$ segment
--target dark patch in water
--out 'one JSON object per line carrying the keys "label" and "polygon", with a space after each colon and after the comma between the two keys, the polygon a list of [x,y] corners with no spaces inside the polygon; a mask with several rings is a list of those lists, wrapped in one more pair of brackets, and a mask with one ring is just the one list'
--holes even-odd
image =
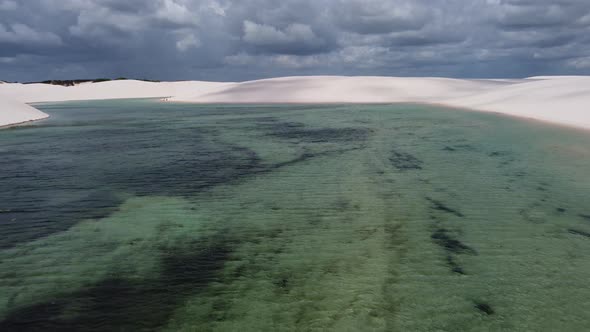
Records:
{"label": "dark patch in water", "polygon": [[230,128],[236,125],[240,128],[243,124],[244,126],[249,129],[251,128],[255,130],[259,128],[272,126],[275,123],[281,122],[280,118],[272,116],[259,116],[255,117],[239,116],[229,118],[215,121],[215,127],[221,123],[225,124],[230,125]]}
{"label": "dark patch in water", "polygon": [[215,321],[219,322],[223,321],[227,319],[227,310],[230,305],[231,304],[227,301],[223,299],[216,299],[212,301],[211,309],[212,309],[207,315],[208,321]]}
{"label": "dark patch in water", "polygon": [[302,142],[313,143],[340,142],[361,142],[366,140],[370,134],[370,130],[362,128],[305,128],[304,124],[296,123],[278,123],[280,124],[275,124],[271,133],[267,134],[268,136],[277,137],[282,139],[295,140]]}
{"label": "dark patch in water", "polygon": [[277,287],[283,291],[288,291],[289,287],[289,279],[285,277],[284,277],[274,282],[274,283]]}
{"label": "dark patch in water", "polygon": [[[291,161],[274,165],[266,165],[254,151],[219,140],[221,130],[243,130],[242,121],[257,124],[279,135],[299,139],[304,142],[329,142],[362,141],[372,132],[365,128],[329,128],[309,129],[297,122],[282,122],[274,114],[285,109],[277,106],[236,107],[232,106],[210,106],[197,112],[187,109],[168,109],[164,112],[147,106],[123,102],[114,106],[108,104],[79,106],[60,105],[53,107],[70,113],[68,122],[55,121],[22,138],[15,139],[16,144],[0,144],[0,188],[11,188],[0,192],[0,209],[9,211],[0,214],[0,232],[4,235],[0,241],[0,248],[4,248],[66,230],[83,219],[108,217],[123,202],[115,193],[144,196],[148,195],[189,196],[218,185],[234,182],[248,176],[262,173],[320,156],[319,152],[305,153]],[[295,105],[288,110],[303,110],[323,107]],[[84,116],[78,115],[79,107],[85,107]],[[205,117],[205,121],[192,121],[200,117]],[[168,121],[160,121],[165,113]],[[222,129],[218,124],[228,122]]]}
{"label": "dark patch in water", "polygon": [[423,162],[411,154],[394,150],[391,155],[389,159],[392,164],[396,168],[401,171],[412,170],[421,170]]}
{"label": "dark patch in water", "polygon": [[[141,195],[181,195],[192,194],[200,189],[230,180],[260,163],[257,156],[249,150],[211,142],[204,138],[211,130],[196,128],[177,128],[173,130],[149,121],[141,125],[123,122],[110,124],[113,128],[103,130],[102,125],[84,131],[63,126],[64,130],[44,136],[44,132],[39,133],[35,142],[22,147],[10,149],[10,153],[0,159],[0,187],[12,189],[0,191],[0,202],[6,205],[1,207],[13,212],[0,214],[0,230],[3,234],[15,233],[0,240],[0,247],[4,248],[66,230],[83,219],[98,219],[106,217],[116,210],[123,200],[114,193],[119,192]],[[146,159],[146,154],[155,157]],[[97,160],[105,165],[97,165]]]}
{"label": "dark patch in water", "polygon": [[88,196],[65,201],[56,204],[51,202],[51,197],[44,197],[38,196],[34,198],[29,196],[28,199],[7,200],[3,202],[10,202],[11,206],[19,208],[8,209],[0,213],[0,229],[4,235],[0,239],[0,249],[10,248],[19,243],[38,239],[54,233],[63,231],[82,220],[106,218],[118,209],[123,200],[111,192],[103,191],[85,191],[79,194]]}
{"label": "dark patch in water", "polygon": [[583,236],[589,238],[590,238],[590,233],[588,232],[583,231],[574,229],[568,229],[568,232],[572,234],[577,235]]}
{"label": "dark patch in water", "polygon": [[443,228],[439,228],[431,235],[431,239],[446,252],[445,260],[447,265],[453,273],[456,273],[462,275],[467,275],[464,269],[457,261],[454,255],[466,254],[473,255],[477,255],[477,252],[475,250],[449,235],[448,230]]}
{"label": "dark patch in water", "polygon": [[511,153],[503,151],[494,151],[490,153],[489,152],[488,156],[493,157],[500,157],[507,156]]}
{"label": "dark patch in water", "polygon": [[[135,139],[119,137],[111,138],[126,141],[123,152],[132,153],[131,156],[121,156],[122,163],[111,163],[104,173],[88,175],[82,170],[74,174],[67,175],[61,173],[69,170],[48,167],[43,171],[51,181],[47,183],[44,175],[36,173],[23,181],[18,177],[0,177],[0,184],[7,183],[7,187],[20,189],[0,192],[0,202],[6,202],[2,209],[6,211],[0,215],[0,228],[4,234],[11,234],[0,239],[0,248],[6,248],[66,230],[83,219],[98,219],[105,218],[118,209],[123,200],[111,191],[95,191],[108,183],[121,191],[129,191],[138,196],[156,195],[179,196],[190,196],[218,185],[236,182],[249,176],[270,172],[288,166],[307,161],[313,158],[343,153],[357,149],[347,149],[318,152],[305,152],[292,160],[275,164],[264,164],[259,156],[252,150],[242,147],[218,143],[199,143],[199,130],[195,129],[191,135],[179,131],[178,136],[188,135],[170,147],[170,140],[163,139],[164,143],[156,141],[158,154],[164,153],[170,156],[153,162],[139,161],[130,163],[135,166],[127,170],[125,165],[137,156],[144,154],[142,147],[130,147]],[[76,190],[81,192],[75,198],[58,205],[50,203],[57,197],[71,195]],[[69,179],[85,179],[70,184],[63,181],[61,177]],[[39,190],[39,182],[51,187],[48,191]],[[15,200],[19,197],[26,197],[26,200]],[[31,193],[39,196],[32,198]],[[81,169],[85,163],[81,161]],[[15,173],[19,168],[15,165]],[[10,184],[18,180],[18,184]]]}
{"label": "dark patch in water", "polygon": [[476,151],[476,148],[473,146],[469,144],[458,144],[454,145],[450,145],[446,146],[441,150],[449,152],[464,151]]}
{"label": "dark patch in water", "polygon": [[334,208],[340,211],[351,211],[351,210],[355,211],[359,211],[361,208],[359,204],[353,204],[353,202],[349,199],[344,198],[340,198],[336,200],[337,201],[333,204]]}
{"label": "dark patch in water", "polygon": [[431,237],[436,243],[447,251],[454,254],[468,254],[475,255],[477,254],[475,250],[459,241],[448,234],[448,230],[442,228],[436,230]]}
{"label": "dark patch in water", "polygon": [[450,254],[449,253],[446,257],[446,260],[449,267],[450,267],[452,272],[462,275],[466,275],[465,271],[464,270],[456,261],[454,257]]}
{"label": "dark patch in water", "polygon": [[216,274],[224,265],[229,258],[233,250],[230,240],[221,238],[219,239],[214,239],[207,244],[204,244],[199,241],[193,241],[187,246],[168,248],[161,248],[163,253],[162,256],[163,280],[166,280],[173,285],[185,286],[189,286],[193,289],[202,287],[215,280]]}
{"label": "dark patch in water", "polygon": [[476,309],[477,309],[481,312],[486,314],[487,315],[491,315],[495,314],[495,311],[488,303],[476,301],[475,302],[474,304]]}
{"label": "dark patch in water", "polygon": [[425,198],[432,204],[432,208],[436,210],[442,211],[448,213],[455,215],[455,216],[463,218],[465,216],[460,212],[447,206],[441,202],[437,200],[435,200],[429,197]]}
{"label": "dark patch in water", "polygon": [[583,214],[579,214],[579,218],[580,217],[588,221],[590,221],[590,215]]}
{"label": "dark patch in water", "polygon": [[166,325],[178,306],[187,298],[202,291],[212,282],[217,281],[219,272],[229,258],[233,248],[229,239],[218,237],[204,242],[193,242],[184,247],[162,248],[162,273],[157,279],[134,281],[118,278],[106,279],[88,289],[72,293],[50,301],[15,310],[0,322],[0,331],[149,331],[156,330]]}
{"label": "dark patch in water", "polygon": [[556,208],[556,211],[560,213],[564,213],[568,211],[564,208]]}
{"label": "dark patch in water", "polygon": [[307,161],[311,159],[320,157],[337,155],[361,149],[362,148],[350,148],[346,149],[330,150],[318,152],[305,152],[295,158],[291,160],[279,163],[263,166],[267,168],[260,169],[257,173],[267,172],[296,164]]}

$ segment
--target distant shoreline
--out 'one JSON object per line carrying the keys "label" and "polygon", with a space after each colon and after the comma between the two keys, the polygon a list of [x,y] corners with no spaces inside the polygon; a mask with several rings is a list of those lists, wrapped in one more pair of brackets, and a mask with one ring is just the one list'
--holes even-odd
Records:
{"label": "distant shoreline", "polygon": [[[131,80],[102,80],[96,83],[84,82],[70,86],[69,82],[82,80],[64,81],[67,86],[41,83],[26,84],[14,83],[0,83],[0,127],[22,123],[47,116],[39,111],[33,118],[23,118],[22,113],[28,103],[114,99],[155,98],[163,101],[204,104],[378,104],[405,103],[435,105],[451,108],[497,113],[573,127],[590,129],[590,76],[548,76],[523,79],[463,79],[412,77],[391,77],[299,76],[268,79],[236,83],[190,81],[162,82]],[[5,99],[18,101],[23,107],[8,107],[3,105]]]}

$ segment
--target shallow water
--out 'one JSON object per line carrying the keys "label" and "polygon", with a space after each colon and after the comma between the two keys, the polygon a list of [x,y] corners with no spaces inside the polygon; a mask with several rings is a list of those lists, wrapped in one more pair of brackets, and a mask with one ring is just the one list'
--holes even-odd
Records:
{"label": "shallow water", "polygon": [[26,330],[303,331],[313,330],[356,331],[472,331],[493,330],[577,331],[590,330],[590,133],[492,115],[411,105],[351,106],[186,105],[139,100],[39,104],[53,118],[30,126],[0,130],[0,331]]}

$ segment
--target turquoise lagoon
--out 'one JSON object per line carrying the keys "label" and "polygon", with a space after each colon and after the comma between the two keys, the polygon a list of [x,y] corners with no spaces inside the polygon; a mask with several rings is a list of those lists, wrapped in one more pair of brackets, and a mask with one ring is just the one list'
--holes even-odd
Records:
{"label": "turquoise lagoon", "polygon": [[0,132],[0,331],[325,331],[590,331],[590,133],[495,115],[413,105],[203,105],[161,103],[151,100],[121,100],[36,105],[52,116],[49,120]]}

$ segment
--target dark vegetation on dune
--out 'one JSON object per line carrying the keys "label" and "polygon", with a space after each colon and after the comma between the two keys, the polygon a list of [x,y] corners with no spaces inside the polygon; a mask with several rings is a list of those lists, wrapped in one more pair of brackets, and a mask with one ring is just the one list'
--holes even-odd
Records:
{"label": "dark vegetation on dune", "polygon": [[121,78],[112,79],[108,78],[86,79],[64,80],[48,80],[36,82],[26,82],[23,84],[36,84],[40,83],[43,84],[56,85],[68,87],[74,86],[83,83],[96,83],[112,81],[125,80],[135,80],[149,82],[161,82],[157,80],[141,79],[133,79],[121,77]]}

